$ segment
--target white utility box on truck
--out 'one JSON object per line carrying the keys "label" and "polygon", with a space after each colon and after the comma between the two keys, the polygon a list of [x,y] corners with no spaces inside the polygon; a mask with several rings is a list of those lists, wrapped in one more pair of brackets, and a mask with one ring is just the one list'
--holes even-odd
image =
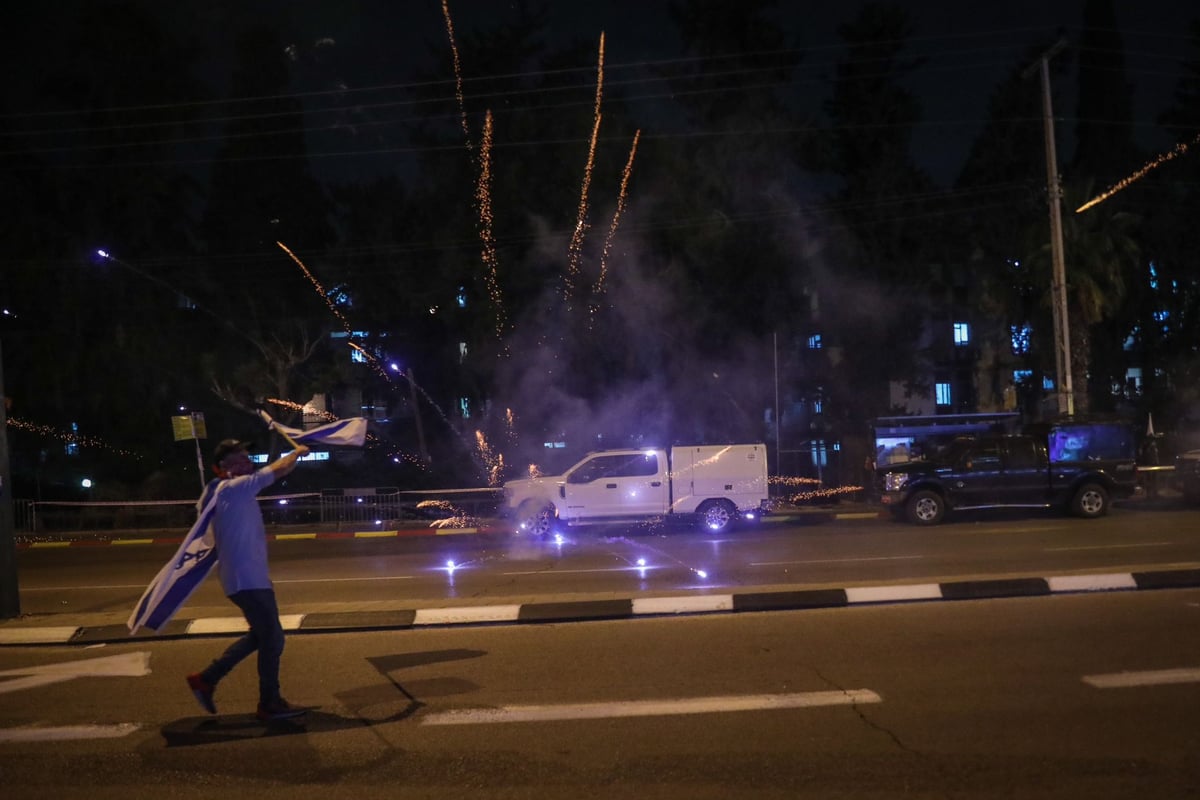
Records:
{"label": "white utility box on truck", "polygon": [[515,518],[521,530],[539,535],[548,533],[556,521],[569,525],[620,521],[640,522],[673,515],[692,515],[711,530],[724,530],[740,517],[757,515],[769,509],[766,445],[758,444],[702,445],[597,451],[589,454],[561,475],[509,481],[504,486],[504,509]]}

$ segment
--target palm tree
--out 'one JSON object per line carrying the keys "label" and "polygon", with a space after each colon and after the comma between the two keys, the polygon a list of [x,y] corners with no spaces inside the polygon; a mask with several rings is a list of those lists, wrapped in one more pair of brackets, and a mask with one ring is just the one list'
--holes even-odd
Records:
{"label": "palm tree", "polygon": [[[1108,385],[1089,387],[1088,375],[1105,376],[1107,372],[1092,363],[1092,337],[1095,326],[1112,318],[1126,300],[1127,290],[1138,269],[1141,249],[1133,234],[1141,219],[1135,215],[1101,203],[1079,214],[1073,211],[1094,196],[1090,182],[1064,190],[1063,239],[1067,292],[1071,371],[1076,414],[1087,414],[1091,406],[1090,389],[1109,389]],[[1047,242],[1039,246],[1031,260],[1036,281],[1045,285],[1041,297],[1046,308],[1052,301],[1050,289],[1051,267],[1051,244]]]}

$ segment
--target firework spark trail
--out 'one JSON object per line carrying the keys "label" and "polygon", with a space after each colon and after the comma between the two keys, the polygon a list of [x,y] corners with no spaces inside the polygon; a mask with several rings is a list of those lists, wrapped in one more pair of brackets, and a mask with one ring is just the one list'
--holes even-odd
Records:
{"label": "firework spark trail", "polygon": [[391,377],[376,356],[358,344],[350,340],[346,344],[361,354],[368,364],[388,383],[392,383]]}
{"label": "firework spark trail", "polygon": [[576,281],[579,275],[583,241],[587,226],[586,221],[588,206],[588,200],[596,147],[601,121],[601,106],[603,90],[603,74],[605,37],[603,32],[600,37],[593,127],[582,184],[578,212],[577,223],[572,234],[568,250],[568,270],[564,286],[565,300],[569,308],[572,301]]}
{"label": "firework spark trail", "polygon": [[456,44],[453,24],[447,0],[442,0],[442,8],[451,50],[456,83],[456,94],[460,109],[462,129],[465,137],[467,149],[474,150],[470,137],[463,90],[463,83],[459,53]]}
{"label": "firework spark trail", "polygon": [[1080,213],[1102,202],[1142,178],[1151,171],[1165,163],[1185,154],[1191,146],[1200,143],[1200,135],[1198,135],[1189,142],[1180,142],[1171,150],[1158,156],[1138,170],[1107,189],[1101,194],[1076,209],[1076,213]]}
{"label": "firework spark trail", "polygon": [[503,304],[498,279],[498,265],[493,228],[494,224],[490,189],[492,178],[491,158],[493,133],[493,118],[489,109],[485,117],[482,143],[480,153],[480,171],[476,194],[479,217],[479,231],[482,247],[481,257],[485,268],[485,282],[495,310],[496,337],[502,340],[505,324]]}
{"label": "firework spark trail", "polygon": [[140,460],[142,456],[130,450],[116,447],[97,437],[75,432],[60,431],[49,426],[25,421],[14,417],[8,417],[6,421],[7,427],[45,437],[55,438],[69,445],[101,449],[123,456],[129,456]]}
{"label": "firework spark trail", "polygon": [[504,463],[503,455],[495,452],[488,443],[482,431],[476,430],[475,435],[479,456],[487,471],[488,485],[492,487],[499,486],[503,479]]}
{"label": "firework spark trail", "polygon": [[265,399],[265,402],[282,407],[287,409],[321,417],[327,422],[339,421],[339,417],[329,412],[310,407],[293,401],[270,397]]}
{"label": "firework spark trail", "polygon": [[315,288],[333,314],[341,323],[347,334],[353,335],[349,323],[330,299],[326,291],[322,285],[298,257],[285,245],[277,240],[276,244],[299,266]]}
{"label": "firework spark trail", "polygon": [[628,185],[640,137],[640,128],[635,134],[627,162],[623,172],[617,204],[602,252],[599,275],[593,290],[593,294],[598,295],[603,293],[607,270],[607,262],[616,232],[619,226],[620,218],[626,207]]}

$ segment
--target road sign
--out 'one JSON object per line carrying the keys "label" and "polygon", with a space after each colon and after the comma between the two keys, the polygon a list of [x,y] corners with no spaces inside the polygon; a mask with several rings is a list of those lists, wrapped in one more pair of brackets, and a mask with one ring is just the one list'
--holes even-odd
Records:
{"label": "road sign", "polygon": [[204,414],[200,412],[193,412],[187,415],[180,415],[171,417],[175,442],[190,439],[206,439],[207,435]]}

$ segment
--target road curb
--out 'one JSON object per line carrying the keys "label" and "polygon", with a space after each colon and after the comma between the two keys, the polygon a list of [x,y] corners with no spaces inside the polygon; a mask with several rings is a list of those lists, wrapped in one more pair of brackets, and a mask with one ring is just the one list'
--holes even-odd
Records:
{"label": "road curb", "polygon": [[[457,607],[364,612],[291,614],[282,618],[286,630],[302,634],[508,624],[536,624],[628,619],[632,618],[813,609],[937,601],[974,600],[1120,591],[1171,589],[1200,587],[1200,569],[1173,570],[1003,579],[730,594],[714,594]],[[241,617],[221,617],[171,621],[160,631],[129,636],[124,625],[82,626],[66,624],[41,627],[0,624],[0,646],[120,644],[141,641],[239,635],[247,629]]]}

